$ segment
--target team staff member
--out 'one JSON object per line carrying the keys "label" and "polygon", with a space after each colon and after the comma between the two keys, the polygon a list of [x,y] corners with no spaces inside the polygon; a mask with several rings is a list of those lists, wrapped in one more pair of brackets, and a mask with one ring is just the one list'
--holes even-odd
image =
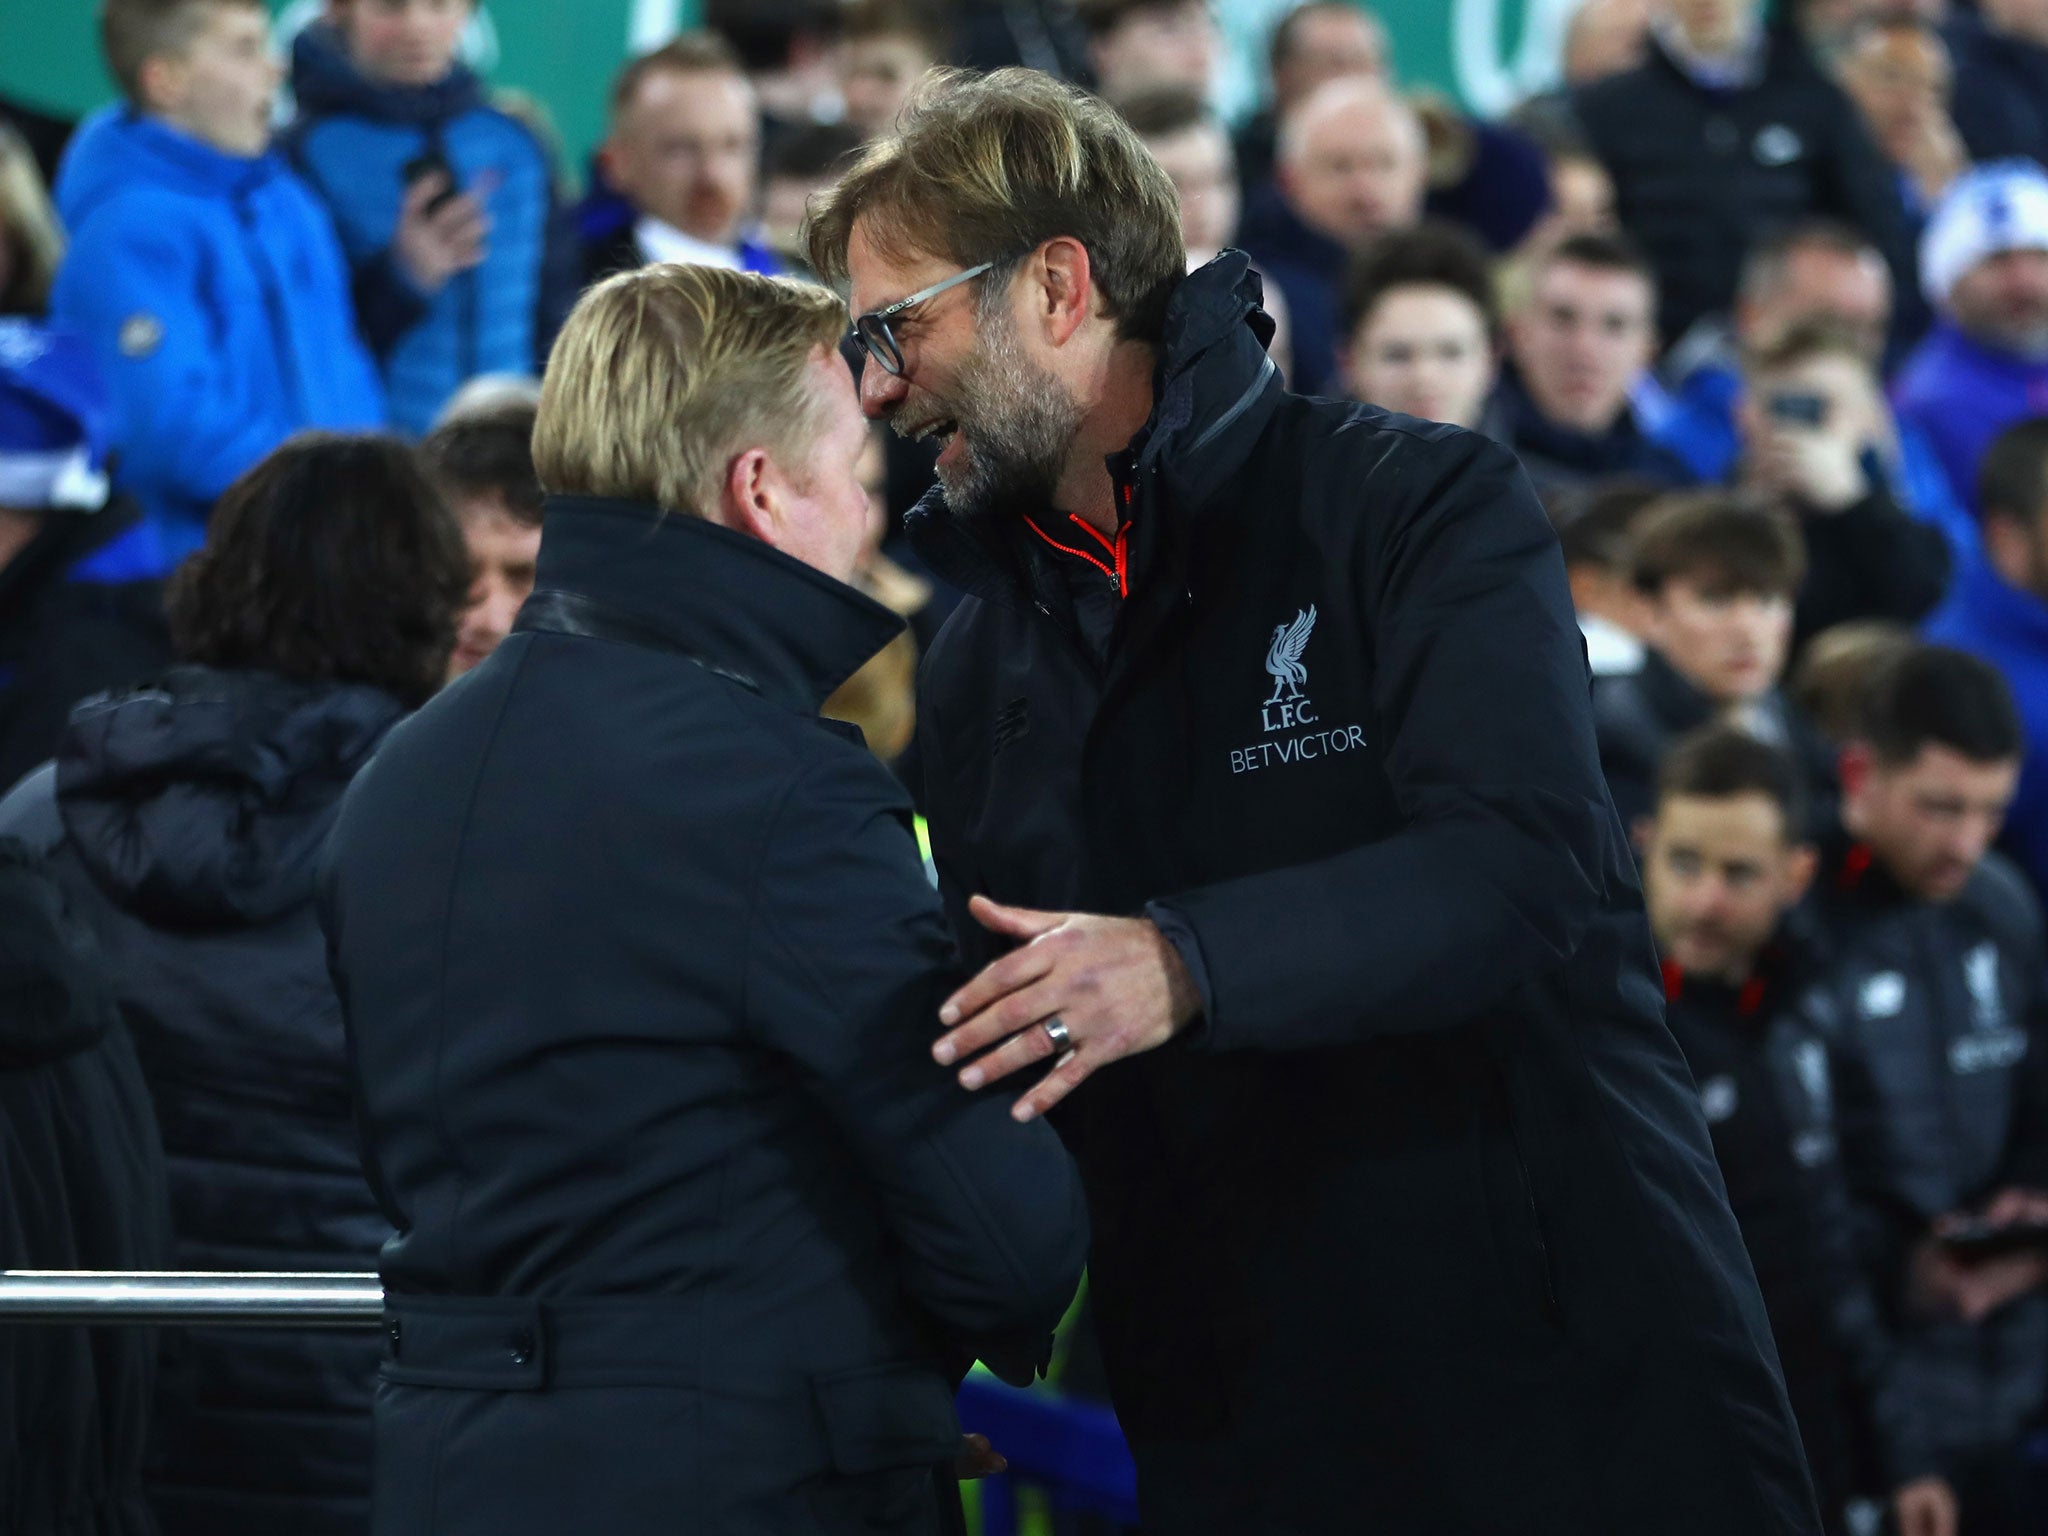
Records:
{"label": "team staff member", "polygon": [[849,587],[869,520],[856,472],[867,434],[838,344],[844,314],[824,289],[704,267],[657,265],[609,280],[583,298],[553,352],[533,442],[547,507],[536,590],[510,639],[395,734],[344,809],[330,847],[323,909],[349,1029],[368,1166],[397,1232],[383,1253],[389,1344],[377,1406],[376,1536],[856,1532],[933,1536],[959,1507],[940,1470],[962,1447],[948,1367],[975,1353],[1027,1380],[1077,1282],[1086,1239],[1079,1184],[1054,1135],[959,1094],[928,1056],[932,1015],[957,978],[955,952],[911,834],[908,799],[852,731],[818,720],[819,704],[901,628],[895,615]]}
{"label": "team staff member", "polygon": [[1111,110],[1041,74],[942,77],[817,209],[808,241],[816,269],[851,280],[867,410],[910,436],[938,435],[940,489],[916,513],[918,547],[938,574],[972,593],[936,641],[919,702],[940,878],[957,926],[982,957],[1029,939],[946,1004],[941,1052],[970,1088],[1047,1059],[1014,1111],[1028,1119],[1060,1102],[1099,1234],[1090,1264],[1112,1394],[1136,1457],[1148,1532],[1814,1532],[1820,1527],[1761,1306],[1683,1061],[1667,1030],[1632,860],[1599,775],[1579,639],[1553,534],[1510,455],[1476,434],[1285,392],[1261,346],[1271,331],[1241,254],[1187,275],[1171,184]]}

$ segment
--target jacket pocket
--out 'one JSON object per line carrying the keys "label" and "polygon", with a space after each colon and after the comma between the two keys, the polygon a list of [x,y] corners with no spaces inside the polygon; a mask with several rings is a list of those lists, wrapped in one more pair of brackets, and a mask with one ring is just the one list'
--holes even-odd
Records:
{"label": "jacket pocket", "polygon": [[830,1463],[838,1473],[856,1475],[898,1468],[929,1467],[952,1462],[960,1450],[962,1434],[952,1393],[936,1366],[896,1364],[845,1371],[813,1378],[812,1392],[823,1426]]}

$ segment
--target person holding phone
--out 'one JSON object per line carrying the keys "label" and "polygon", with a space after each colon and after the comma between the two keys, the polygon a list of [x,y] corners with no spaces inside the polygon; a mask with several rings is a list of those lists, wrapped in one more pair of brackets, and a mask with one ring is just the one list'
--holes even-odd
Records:
{"label": "person holding phone", "polygon": [[1937,525],[1910,517],[1893,496],[1882,464],[1895,451],[1896,433],[1871,365],[1855,334],[1837,320],[1817,319],[1796,324],[1746,358],[1743,396],[1736,415],[1744,452],[1735,471],[1738,486],[1798,516],[1808,546],[1809,566],[1795,620],[1795,644],[1842,621],[1877,618],[1913,624],[1933,610],[1945,592],[1952,562],[1948,540]]}

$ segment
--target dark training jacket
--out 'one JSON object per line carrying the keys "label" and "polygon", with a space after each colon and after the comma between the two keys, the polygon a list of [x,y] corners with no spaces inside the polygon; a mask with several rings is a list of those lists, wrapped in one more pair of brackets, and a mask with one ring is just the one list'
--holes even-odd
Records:
{"label": "dark training jacket", "polygon": [[[75,714],[54,767],[37,771],[0,805],[0,828],[46,850],[69,895],[99,934],[162,1128],[172,1204],[173,1267],[198,1270],[365,1271],[388,1232],[364,1177],[350,1109],[342,1025],[313,908],[315,860],[347,783],[402,711],[393,698],[366,686],[294,682],[267,674],[180,666],[154,686],[86,704]],[[367,1529],[376,1341],[359,1330],[195,1328],[166,1331],[150,1457],[150,1497],[167,1536],[359,1536]]]}
{"label": "dark training jacket", "polygon": [[1864,1260],[1899,1332],[1904,1376],[1925,1413],[1934,1452],[1944,1462],[2011,1446],[2038,1417],[2048,1388],[2048,1293],[2025,1295],[1977,1325],[1918,1317],[1905,1305],[1906,1265],[1935,1216],[1978,1207],[2008,1184],[2048,1190],[2048,1050],[2040,1040],[2048,994],[2039,906],[2020,875],[1996,855],[1988,855],[1957,900],[1939,905],[1908,897],[1862,844],[1835,847],[1817,885],[1814,910],[1834,954],[1838,1020],[1837,1078],[1844,1165],[1862,1210]]}
{"label": "dark training jacket", "polygon": [[1099,661],[1050,552],[1017,522],[958,522],[932,497],[914,515],[914,536],[934,571],[971,593],[942,631],[922,678],[920,713],[941,889],[963,937],[970,892],[1054,910],[1155,911],[1184,933],[1211,1002],[1204,1023],[1164,1048],[1101,1070],[1056,1115],[1087,1183],[1096,1238],[1089,1267],[1114,1405],[1135,1452],[1148,1532],[1658,1533],[1813,1532],[1819,1524],[1759,1298],[1683,1059],[1669,1033],[1630,853],[1598,773],[1583,655],[1553,534],[1511,455],[1475,433],[1285,392],[1263,352],[1258,282],[1234,251],[1185,279],[1166,317],[1152,421],[1111,466],[1127,511],[1128,594]]}
{"label": "dark training jacket", "polygon": [[933,1474],[960,1450],[953,1372],[975,1353],[1021,1382],[1044,1359],[1085,1257],[1086,1223],[1079,1179],[1050,1129],[1012,1123],[1004,1095],[969,1096],[931,1058],[939,1004],[960,979],[959,963],[912,834],[907,796],[851,729],[816,717],[822,700],[901,628],[889,610],[762,543],[697,519],[618,502],[559,497],[549,502],[536,588],[511,639],[398,730],[347,800],[331,848],[322,904],[345,1004],[370,1168],[398,1231],[382,1257],[391,1334],[378,1400],[377,1536],[667,1536],[682,1529],[731,1536],[934,1536],[958,1497]]}

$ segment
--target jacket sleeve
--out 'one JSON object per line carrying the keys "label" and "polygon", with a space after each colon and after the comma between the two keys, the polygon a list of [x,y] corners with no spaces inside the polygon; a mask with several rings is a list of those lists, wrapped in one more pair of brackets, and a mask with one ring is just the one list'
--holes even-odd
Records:
{"label": "jacket sleeve", "polygon": [[1881,618],[1913,625],[1933,610],[1946,591],[1951,561],[1948,539],[1937,526],[1911,517],[1896,504],[1880,476],[1873,476],[1871,492],[1839,514],[1808,514],[1801,519],[1810,564],[1799,604],[1798,627],[1807,636],[1850,619]]}
{"label": "jacket sleeve", "polygon": [[979,1341],[1030,1335],[1044,1343],[1074,1294],[1086,1252],[1086,1217],[1078,1175],[1051,1129],[1011,1121],[1007,1093],[968,1095],[931,1058],[939,1004],[960,979],[957,958],[907,822],[907,804],[884,768],[864,755],[837,754],[803,774],[784,799],[757,878],[747,970],[749,1026],[787,1060],[839,1129],[871,1181],[896,1244],[899,1274],[907,1295],[989,1358]]}
{"label": "jacket sleeve", "polygon": [[177,218],[152,217],[160,208],[138,199],[87,221],[68,254],[53,301],[53,320],[85,337],[102,363],[117,410],[127,478],[134,482],[158,485],[192,501],[209,503],[297,428],[286,401],[250,388],[243,359],[225,354],[203,300],[204,241]]}
{"label": "jacket sleeve", "polygon": [[387,360],[400,341],[430,312],[431,302],[407,277],[393,247],[388,247],[353,265],[351,276],[352,294],[360,334],[376,359]]}
{"label": "jacket sleeve", "polygon": [[1404,517],[1397,501],[1355,578],[1357,610],[1368,617],[1383,760],[1403,824],[1394,834],[1330,858],[1163,897],[1195,927],[1207,966],[1212,1009],[1207,1028],[1188,1037],[1196,1049],[1304,1049],[1459,1025],[1570,958],[1608,894],[1609,881],[1633,878],[1596,758],[1585,663],[1557,544],[1522,470],[1504,448],[1463,433],[1435,448],[1452,462],[1432,477],[1426,461],[1405,473],[1424,481]]}

